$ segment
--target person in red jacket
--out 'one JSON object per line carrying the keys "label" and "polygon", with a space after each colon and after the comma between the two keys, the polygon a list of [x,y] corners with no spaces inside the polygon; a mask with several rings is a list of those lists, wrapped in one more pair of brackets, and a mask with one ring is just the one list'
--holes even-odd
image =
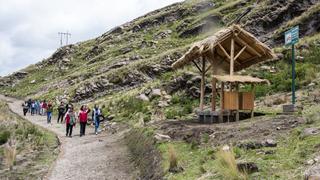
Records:
{"label": "person in red jacket", "polygon": [[73,107],[69,108],[69,109],[65,116],[66,128],[66,136],[72,137],[72,130],[76,123],[76,116],[73,110]]}
{"label": "person in red jacket", "polygon": [[84,135],[85,135],[85,130],[88,118],[88,115],[90,111],[91,110],[86,107],[88,106],[83,105],[82,107],[81,105],[80,111],[78,116],[80,123],[80,137]]}

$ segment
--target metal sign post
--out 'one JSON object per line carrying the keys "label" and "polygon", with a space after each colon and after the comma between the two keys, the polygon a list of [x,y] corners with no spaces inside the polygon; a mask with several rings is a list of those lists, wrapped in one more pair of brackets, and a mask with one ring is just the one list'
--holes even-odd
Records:
{"label": "metal sign post", "polygon": [[295,92],[295,81],[296,77],[295,64],[295,45],[299,40],[299,26],[297,26],[293,28],[286,32],[285,33],[285,45],[291,45],[292,49],[292,104],[294,105],[296,101]]}

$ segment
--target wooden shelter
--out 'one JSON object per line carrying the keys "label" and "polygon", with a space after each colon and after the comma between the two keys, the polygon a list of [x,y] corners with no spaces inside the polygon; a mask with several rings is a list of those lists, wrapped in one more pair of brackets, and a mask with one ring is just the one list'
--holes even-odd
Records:
{"label": "wooden shelter", "polygon": [[[234,73],[255,64],[275,58],[275,56],[271,49],[261,42],[251,34],[237,25],[233,25],[225,29],[219,31],[210,37],[194,44],[180,59],[175,62],[172,66],[175,69],[181,68],[186,65],[192,63],[195,65],[202,75],[201,85],[200,106],[200,110],[204,111],[205,75],[210,72],[212,76],[212,97],[211,110],[216,114],[217,81],[221,83],[220,101],[220,121],[223,121],[223,117],[226,109],[229,113],[235,111],[236,111],[236,120],[239,120],[239,110],[251,110],[253,117],[254,103],[254,84],[259,83],[268,83],[268,81],[248,76],[235,75]],[[246,84],[252,84],[252,92],[239,92],[239,83]],[[228,87],[229,91],[225,91],[226,87]]]}

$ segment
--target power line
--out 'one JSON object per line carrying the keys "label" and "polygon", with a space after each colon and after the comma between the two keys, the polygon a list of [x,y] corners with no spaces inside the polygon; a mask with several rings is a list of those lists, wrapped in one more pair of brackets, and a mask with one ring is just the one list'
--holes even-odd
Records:
{"label": "power line", "polygon": [[69,36],[71,39],[71,32],[70,34],[67,30],[67,32],[58,32],[58,34],[60,37],[60,47],[64,46],[63,45],[63,40],[65,40],[65,45],[68,45],[69,41]]}

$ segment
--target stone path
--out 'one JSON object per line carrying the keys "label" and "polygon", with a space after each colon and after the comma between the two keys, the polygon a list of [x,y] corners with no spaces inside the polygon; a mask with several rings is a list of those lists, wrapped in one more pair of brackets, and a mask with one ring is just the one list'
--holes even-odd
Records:
{"label": "stone path", "polygon": [[[123,142],[124,132],[119,132],[115,134],[107,133],[102,133],[98,135],[93,134],[94,129],[88,126],[86,130],[86,135],[80,138],[79,133],[79,123],[74,129],[73,138],[65,137],[65,124],[57,124],[55,116],[52,120],[53,124],[52,125],[46,124],[46,116],[32,116],[29,114],[24,118],[33,123],[52,131],[57,134],[61,142],[61,151],[58,158],[52,168],[46,179],[59,180],[68,179],[83,180],[87,179],[94,180],[127,180],[136,179],[137,171],[134,167],[132,162],[129,159],[129,154],[127,148]],[[12,111],[23,117],[21,105],[22,101],[16,99],[5,97],[0,95],[1,100],[7,101],[9,106]]]}

